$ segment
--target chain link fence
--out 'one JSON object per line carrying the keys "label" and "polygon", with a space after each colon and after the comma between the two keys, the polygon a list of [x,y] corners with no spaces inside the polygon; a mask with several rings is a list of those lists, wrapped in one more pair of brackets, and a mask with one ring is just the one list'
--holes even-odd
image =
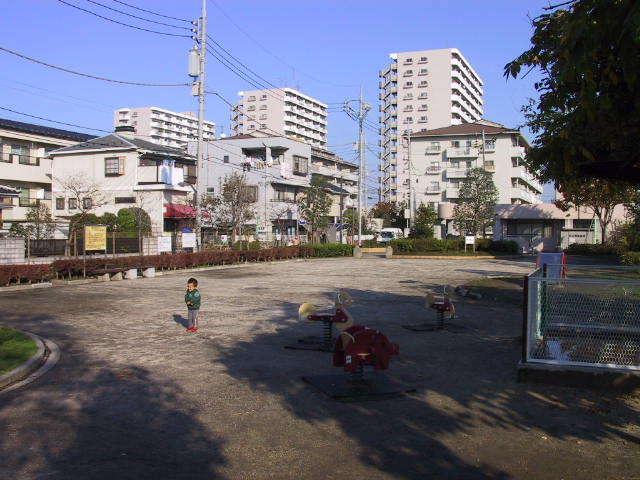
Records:
{"label": "chain link fence", "polygon": [[525,322],[523,332],[523,362],[640,370],[640,268],[629,267],[554,265],[546,265],[525,278]]}

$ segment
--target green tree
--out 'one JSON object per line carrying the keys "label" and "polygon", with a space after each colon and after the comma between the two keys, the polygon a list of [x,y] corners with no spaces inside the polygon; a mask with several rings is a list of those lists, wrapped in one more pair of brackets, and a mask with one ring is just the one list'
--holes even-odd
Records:
{"label": "green tree", "polygon": [[409,236],[411,238],[432,238],[434,234],[434,226],[439,220],[437,212],[431,207],[427,207],[422,202],[416,211],[413,224],[410,231]]}
{"label": "green tree", "polygon": [[136,232],[136,222],[132,211],[128,208],[121,208],[117,213],[117,227],[118,231],[123,232]]}
{"label": "green tree", "polygon": [[299,195],[297,201],[300,211],[301,216],[306,220],[312,238],[312,242],[315,241],[315,235],[319,228],[327,227],[328,221],[328,216],[332,201],[331,195],[328,192],[328,182],[326,178],[317,175],[313,175],[310,182],[310,186],[304,189],[303,193]]}
{"label": "green tree", "polygon": [[113,232],[117,230],[117,216],[114,214],[109,212],[105,212],[100,219],[100,223],[103,224],[107,226],[107,231],[109,232]]}
{"label": "green tree", "polygon": [[454,207],[453,217],[454,219],[454,225],[461,234],[477,235],[484,232],[487,228],[493,224],[493,220],[494,209],[498,199],[498,192],[493,179],[493,174],[481,168],[474,168],[469,171],[467,176],[461,184],[459,191],[459,200]]}
{"label": "green tree", "polygon": [[84,225],[92,225],[101,224],[101,221],[99,217],[92,213],[84,213],[80,212],[70,217],[69,224],[69,239],[76,233],[83,234],[83,229]]}
{"label": "green tree", "polygon": [[10,236],[20,236],[37,240],[51,238],[55,229],[55,224],[51,215],[50,210],[46,204],[40,202],[30,207],[25,217],[27,221],[21,224],[16,222],[12,223],[9,233]]}
{"label": "green tree", "polygon": [[560,192],[563,198],[555,202],[556,206],[565,211],[572,207],[574,208],[585,207],[591,210],[598,219],[602,232],[602,243],[606,243],[608,226],[611,222],[615,207],[620,204],[631,204],[637,196],[636,189],[625,183],[595,179],[590,181],[570,182],[566,181],[563,188]]}
{"label": "green tree", "polygon": [[536,136],[526,162],[532,171],[538,171],[542,181],[554,181],[560,190],[564,183],[582,177],[640,182],[640,153],[632,139],[640,137],[640,54],[640,3],[636,0],[574,0],[546,8],[547,12],[532,20],[534,30],[530,48],[505,66],[505,77],[525,76],[532,70],[539,70],[542,77],[535,85],[540,97],[523,108],[529,127]]}
{"label": "green tree", "polygon": [[404,224],[404,217],[401,213],[400,208],[390,202],[380,202],[372,207],[372,214],[374,218],[383,218],[383,228],[392,227],[403,228]]}

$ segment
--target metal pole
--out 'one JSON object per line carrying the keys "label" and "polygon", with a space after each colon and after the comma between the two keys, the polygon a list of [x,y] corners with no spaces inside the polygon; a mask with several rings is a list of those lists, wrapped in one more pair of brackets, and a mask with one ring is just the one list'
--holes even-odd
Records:
{"label": "metal pole", "polygon": [[200,65],[198,83],[198,131],[196,169],[196,178],[195,201],[194,203],[196,211],[195,223],[196,237],[196,250],[200,252],[201,246],[201,222],[200,199],[200,180],[203,163],[204,123],[205,101],[205,81],[206,59],[206,21],[207,17],[206,8],[206,0],[202,0],[202,12],[199,20],[200,48]]}

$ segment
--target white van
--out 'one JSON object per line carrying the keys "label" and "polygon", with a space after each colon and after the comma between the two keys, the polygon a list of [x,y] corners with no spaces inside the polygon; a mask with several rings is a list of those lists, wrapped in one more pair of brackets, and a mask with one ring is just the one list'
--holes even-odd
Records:
{"label": "white van", "polygon": [[379,233],[378,242],[383,243],[389,242],[395,239],[404,238],[404,234],[402,228],[394,228],[388,227],[390,228],[383,228]]}

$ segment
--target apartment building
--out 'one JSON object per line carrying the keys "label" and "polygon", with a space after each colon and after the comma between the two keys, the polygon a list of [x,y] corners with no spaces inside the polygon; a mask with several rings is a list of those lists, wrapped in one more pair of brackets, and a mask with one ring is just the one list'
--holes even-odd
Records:
{"label": "apartment building", "polygon": [[398,187],[392,187],[391,177],[386,175],[387,180],[381,183],[380,200],[396,203],[395,197],[403,197],[407,192],[402,186],[409,176],[407,156],[399,153],[402,140],[413,132],[438,128],[472,122],[481,119],[483,111],[483,82],[458,49],[451,49],[426,50],[391,54],[392,63],[379,73],[380,124],[381,170],[385,172],[394,171],[399,181]]}
{"label": "apartment building", "polygon": [[[157,107],[139,107],[137,108],[122,108],[114,111],[114,127],[125,126],[133,126],[138,137],[157,144],[173,148],[186,149],[189,141],[198,139],[198,120],[195,114],[191,112],[175,112]],[[215,122],[204,121],[203,138],[207,140],[215,138]]]}
{"label": "apartment building", "polygon": [[[296,202],[297,196],[309,186],[312,175],[322,175],[329,181],[328,188],[333,200],[329,214],[331,223],[338,223],[344,209],[349,207],[349,200],[356,190],[358,167],[325,150],[312,147],[306,143],[281,136],[267,135],[256,132],[251,135],[241,135],[219,139],[205,144],[204,158],[210,159],[201,168],[199,187],[202,191],[212,194],[219,193],[226,176],[234,172],[245,175],[255,211],[255,218],[246,224],[256,227],[259,239],[272,242],[275,234],[294,236],[305,230]],[[190,150],[195,152],[195,144],[190,144]]]}
{"label": "apartment building", "polygon": [[52,161],[48,156],[49,152],[55,149],[91,139],[96,136],[76,132],[5,119],[0,119],[0,184],[17,194],[5,196],[1,206],[2,210],[0,218],[0,230],[8,229],[12,221],[24,221],[29,207],[43,202],[52,210],[51,200],[52,196]]}
{"label": "apartment building", "polygon": [[382,171],[383,180],[391,185],[391,200],[406,202],[412,215],[421,203],[433,207],[443,220],[442,236],[451,232],[454,204],[459,201],[459,189],[470,169],[479,167],[491,172],[499,194],[498,204],[542,204],[541,196],[544,188],[524,166],[527,150],[531,147],[525,137],[518,131],[497,123],[482,120],[474,122],[415,132],[405,138],[400,153],[408,158],[409,175],[401,177],[394,164]]}
{"label": "apartment building", "polygon": [[50,155],[53,160],[53,192],[54,204],[53,215],[67,219],[83,210],[100,216],[108,212],[116,215],[121,208],[138,207],[143,209],[150,215],[152,232],[174,231],[182,220],[192,220],[195,215],[193,209],[186,211],[196,180],[196,160],[183,150],[159,145],[138,137],[131,126],[119,126],[115,133],[52,151]]}
{"label": "apartment building", "polygon": [[260,130],[270,135],[282,135],[293,139],[297,139],[316,147],[322,148],[326,145],[327,123],[327,105],[320,102],[291,88],[282,88],[239,92],[241,98],[232,110],[231,121],[231,129],[236,135],[249,134]]}

